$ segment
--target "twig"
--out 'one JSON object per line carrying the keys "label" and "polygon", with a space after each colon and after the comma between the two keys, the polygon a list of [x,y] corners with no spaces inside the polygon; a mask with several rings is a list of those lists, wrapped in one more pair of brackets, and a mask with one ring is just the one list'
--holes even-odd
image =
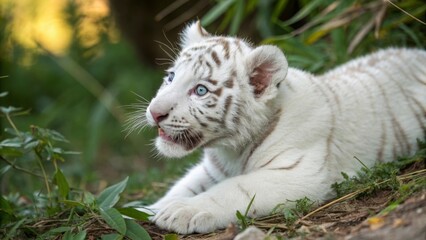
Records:
{"label": "twig", "polygon": [[34,176],[41,178],[45,178],[43,176],[28,170],[23,168],[16,165],[12,162],[4,158],[2,157],[4,156],[0,156],[0,160],[4,161],[5,162],[14,169],[28,174]]}
{"label": "twig", "polygon": [[49,183],[49,179],[48,178],[42,162],[42,158],[40,154],[34,148],[34,151],[37,157],[37,159],[43,174],[43,178],[45,182],[46,187],[48,195],[49,201],[51,201],[51,192]]}
{"label": "twig", "polygon": [[186,11],[166,24],[164,26],[164,30],[167,31],[172,29],[178,26],[184,22],[192,18],[204,8],[209,4],[209,1],[198,1]]}
{"label": "twig", "polygon": [[176,10],[187,2],[189,1],[187,0],[179,0],[175,1],[169,5],[157,14],[154,19],[157,21],[160,21],[168,15]]}
{"label": "twig", "polygon": [[[363,192],[367,191],[368,190],[372,188],[370,187],[367,187],[363,188],[348,194],[330,202],[314,210],[301,218],[300,220],[303,220],[322,210],[327,208],[339,202],[341,202],[352,198]],[[398,176],[396,177],[400,180],[403,180],[411,178],[422,175],[426,173],[426,169],[416,171]],[[391,181],[391,179],[387,179],[377,183],[377,185],[381,185],[387,182]]]}
{"label": "twig", "polygon": [[426,23],[414,16],[400,7],[391,1],[389,0],[384,0],[388,3],[389,3],[396,8],[409,16],[419,22],[423,24],[424,25],[426,25]]}
{"label": "twig", "polygon": [[5,114],[7,120],[14,130],[19,137],[22,138],[22,135],[19,131],[14,123],[10,117],[11,116],[7,113],[8,114]]}

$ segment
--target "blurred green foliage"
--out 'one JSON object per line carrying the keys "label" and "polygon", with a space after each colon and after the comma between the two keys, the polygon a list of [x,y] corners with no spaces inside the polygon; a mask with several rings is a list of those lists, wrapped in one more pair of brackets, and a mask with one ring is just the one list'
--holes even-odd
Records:
{"label": "blurred green foliage", "polygon": [[409,47],[426,48],[426,4],[421,0],[392,1],[388,0],[315,0],[311,1],[301,0],[297,1],[285,0],[224,0],[218,1],[202,19],[202,23],[211,25],[216,19],[222,32],[227,29],[230,34],[236,34],[245,29],[253,27],[258,31],[264,44],[274,44],[278,46],[285,52],[290,66],[297,67],[316,73],[323,72],[355,57],[386,47]]}
{"label": "blurred green foliage", "polygon": [[[65,54],[55,54],[40,44],[34,49],[17,42],[11,35],[15,29],[10,26],[15,16],[2,15],[1,52],[8,53],[1,56],[1,89],[10,93],[7,97],[1,99],[1,105],[19,106],[29,110],[31,114],[18,117],[15,121],[20,128],[27,129],[33,124],[58,130],[69,138],[73,149],[83,153],[67,164],[67,173],[88,183],[99,178],[116,179],[128,174],[132,170],[146,170],[152,156],[150,143],[155,133],[148,130],[142,134],[134,134],[126,138],[123,126],[127,110],[126,106],[138,101],[138,94],[150,100],[161,82],[162,74],[161,70],[145,66],[138,61],[131,46],[125,40],[113,41],[106,30],[98,35],[99,41],[89,46],[83,45],[76,28],[70,44]],[[72,1],[66,10],[70,26],[77,27],[83,17],[78,14]],[[113,23],[112,16],[106,16],[97,22],[96,27],[107,30]],[[156,159],[150,161],[156,165],[160,165]],[[1,128],[7,127],[2,118]],[[14,13],[5,11],[3,13]]]}

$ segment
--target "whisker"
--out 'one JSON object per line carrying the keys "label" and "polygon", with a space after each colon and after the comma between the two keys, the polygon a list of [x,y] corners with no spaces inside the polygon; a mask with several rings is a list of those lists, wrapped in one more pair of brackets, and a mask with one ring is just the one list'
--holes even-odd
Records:
{"label": "whisker", "polygon": [[[167,44],[160,41],[156,41],[158,40],[154,41],[159,44],[160,44],[160,47],[163,46],[165,47],[170,51],[176,56],[178,55],[178,51],[175,51],[177,50],[173,48],[173,44],[172,47],[168,45]],[[174,59],[173,56],[172,59]],[[163,50],[164,52],[164,49]]]}
{"label": "whisker", "polygon": [[122,106],[132,111],[127,114],[126,115],[126,120],[124,124],[124,127],[123,132],[127,132],[125,136],[126,139],[131,133],[136,132],[137,132],[138,135],[142,131],[147,127],[148,127],[148,122],[146,118],[146,112],[148,105],[145,99],[141,97],[140,102],[141,103],[131,104],[126,106]]}
{"label": "whisker", "polygon": [[130,92],[137,96],[139,101],[141,100],[147,103],[149,103],[149,100],[148,100],[142,96],[133,91]]}
{"label": "whisker", "polygon": [[176,59],[172,56],[173,55],[168,52],[160,45],[160,50],[161,48],[164,52],[164,54],[165,52],[167,56],[174,61]]}
{"label": "whisker", "polygon": [[162,60],[156,59],[155,63],[158,65],[162,66],[165,65],[172,65],[173,63],[173,61],[169,59],[166,59]]}
{"label": "whisker", "polygon": [[177,55],[179,55],[175,53],[179,53],[180,49],[178,48],[177,44],[172,43],[167,36],[164,30],[163,31],[163,35],[169,44],[170,44],[171,48],[172,48],[176,51],[174,51],[176,56]]}
{"label": "whisker", "polygon": [[[166,44],[159,41],[154,41],[158,43],[160,48],[171,60],[175,61],[176,56],[178,55],[171,47]],[[171,54],[170,52],[171,50]]]}

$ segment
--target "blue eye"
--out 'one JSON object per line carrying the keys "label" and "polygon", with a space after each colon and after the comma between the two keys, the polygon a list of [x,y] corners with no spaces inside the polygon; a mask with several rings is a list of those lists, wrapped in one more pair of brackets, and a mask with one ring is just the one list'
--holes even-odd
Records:
{"label": "blue eye", "polygon": [[199,96],[203,96],[208,93],[208,89],[203,85],[197,85],[195,89],[194,90],[195,94]]}
{"label": "blue eye", "polygon": [[169,72],[168,77],[168,79],[167,79],[169,83],[173,81],[175,74],[174,72]]}

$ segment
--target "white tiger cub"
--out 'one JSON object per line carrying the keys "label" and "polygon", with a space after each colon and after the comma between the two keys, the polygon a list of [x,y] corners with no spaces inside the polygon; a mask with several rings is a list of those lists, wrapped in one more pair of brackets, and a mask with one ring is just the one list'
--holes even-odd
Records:
{"label": "white tiger cub", "polygon": [[341,171],[353,176],[361,166],[354,156],[370,167],[377,161],[387,161],[403,155],[412,154],[417,149],[416,139],[423,139],[426,128],[426,52],[422,50],[406,49],[388,49],[357,59],[324,74],[317,76],[288,66],[285,56],[277,47],[268,45],[255,47],[238,38],[209,35],[198,22],[188,26],[182,33],[181,50],[157,94],[145,112],[148,124],[158,128],[159,135],[155,142],[158,152],[169,157],[183,157],[198,148],[204,149],[202,160],[174,185],[166,195],[150,207],[156,213],[153,220],[159,227],[184,234],[196,232],[210,232],[236,221],[235,211],[245,211],[251,199],[255,197],[249,212],[250,217],[266,216],[278,204],[306,197],[321,202],[334,197],[330,185],[341,179]]}

